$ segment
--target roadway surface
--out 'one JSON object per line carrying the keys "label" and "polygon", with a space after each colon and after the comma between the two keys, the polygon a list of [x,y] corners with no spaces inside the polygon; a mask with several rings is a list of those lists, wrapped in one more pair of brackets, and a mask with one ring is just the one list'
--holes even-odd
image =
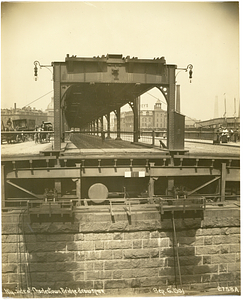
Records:
{"label": "roadway surface", "polygon": [[[72,142],[68,140],[66,143],[62,143],[61,147],[65,152],[65,154],[78,154],[93,153],[97,154],[114,153],[137,153],[156,153],[158,154],[164,150],[159,147],[160,143],[158,138],[155,139],[155,146],[151,146],[152,141],[148,138],[141,138],[139,143],[135,145],[128,141],[124,140],[106,139],[102,141],[101,137],[81,134],[77,134],[71,138]],[[211,141],[189,140],[185,140],[185,150],[189,151],[190,154],[209,155],[228,156],[240,156],[240,143],[234,143],[213,145]],[[37,155],[42,151],[53,150],[53,140],[52,142],[39,144],[33,141],[11,144],[1,144],[1,153],[2,157],[15,156],[20,156]],[[164,138],[163,142],[167,145],[167,142]],[[122,139],[126,139],[125,135]]]}

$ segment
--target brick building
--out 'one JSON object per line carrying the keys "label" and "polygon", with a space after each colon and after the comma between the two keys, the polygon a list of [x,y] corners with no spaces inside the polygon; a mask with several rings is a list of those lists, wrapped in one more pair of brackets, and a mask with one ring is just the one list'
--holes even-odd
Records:
{"label": "brick building", "polygon": [[15,103],[13,108],[5,109],[1,109],[1,120],[4,125],[6,125],[8,119],[11,118],[12,120],[23,119],[28,119],[35,120],[35,124],[40,126],[43,120],[44,122],[48,121],[53,123],[54,119],[54,110],[53,97],[51,100],[44,113],[43,111],[39,109],[33,108],[29,106],[22,108],[17,108]]}
{"label": "brick building", "polygon": [[[155,104],[153,110],[145,109],[140,109],[140,128],[142,131],[145,130],[165,130],[167,127],[167,111],[163,110],[161,107],[161,102],[158,100]],[[134,116],[132,111],[124,111],[126,112],[121,112],[121,131],[133,131]],[[116,130],[117,126],[117,120],[115,116],[114,121],[114,130]]]}
{"label": "brick building", "polygon": [[154,106],[153,115],[153,129],[166,129],[167,127],[167,112],[165,111],[161,108],[161,103],[159,99],[155,104]]}

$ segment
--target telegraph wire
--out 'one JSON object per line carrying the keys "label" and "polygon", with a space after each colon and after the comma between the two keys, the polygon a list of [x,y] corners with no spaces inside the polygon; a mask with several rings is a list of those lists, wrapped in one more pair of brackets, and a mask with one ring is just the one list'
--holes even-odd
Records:
{"label": "telegraph wire", "polygon": [[[148,92],[145,92],[156,99],[160,101],[165,105],[167,105],[165,102],[154,96]],[[193,121],[197,124],[198,123],[196,119],[194,119],[188,116],[185,116],[188,118]],[[201,124],[200,126],[202,126]]]}
{"label": "telegraph wire", "polygon": [[52,90],[47,93],[38,98],[31,102],[27,104],[23,107],[22,108],[22,109],[26,107],[40,99],[49,94],[54,91]]}
{"label": "telegraph wire", "polygon": [[165,105],[167,105],[167,103],[166,103],[162,100],[161,100],[148,92],[145,92],[148,94],[152,97],[160,101],[161,102]]}

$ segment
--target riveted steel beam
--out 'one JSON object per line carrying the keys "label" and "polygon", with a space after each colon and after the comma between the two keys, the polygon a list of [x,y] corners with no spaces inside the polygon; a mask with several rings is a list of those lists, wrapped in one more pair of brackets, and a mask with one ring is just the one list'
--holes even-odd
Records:
{"label": "riveted steel beam", "polygon": [[[107,56],[88,58],[84,58],[73,56],[67,56],[64,62],[54,62],[54,114],[55,120],[54,122],[55,134],[54,150],[60,150],[64,128],[63,124],[65,118],[69,127],[81,128],[95,120],[115,110],[132,101],[147,91],[154,87],[160,88],[167,87],[168,117],[168,148],[173,149],[179,149],[178,137],[175,130],[175,75],[176,65],[167,65],[164,58],[144,59],[132,58],[114,54],[108,54]],[[181,148],[185,147],[182,143]],[[135,136],[136,141],[138,136]],[[135,113],[135,119],[137,118]]]}

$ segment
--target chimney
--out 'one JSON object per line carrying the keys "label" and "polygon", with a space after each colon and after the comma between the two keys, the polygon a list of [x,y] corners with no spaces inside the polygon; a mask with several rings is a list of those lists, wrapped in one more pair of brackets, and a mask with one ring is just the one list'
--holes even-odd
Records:
{"label": "chimney", "polygon": [[16,103],[14,103],[14,111],[16,111]]}

